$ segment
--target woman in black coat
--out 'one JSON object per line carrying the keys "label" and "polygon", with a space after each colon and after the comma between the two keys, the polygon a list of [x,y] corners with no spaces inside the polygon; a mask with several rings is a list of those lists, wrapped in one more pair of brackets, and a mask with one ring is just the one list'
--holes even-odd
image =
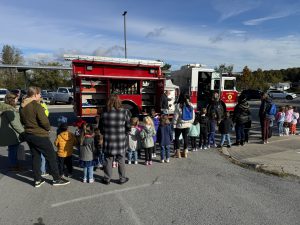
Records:
{"label": "woman in black coat", "polygon": [[250,107],[246,99],[246,97],[245,95],[241,95],[238,100],[238,104],[236,105],[234,109],[233,120],[235,123],[236,139],[236,143],[233,145],[244,145],[245,141],[245,134],[244,130],[245,128],[245,124],[249,122],[250,120]]}
{"label": "woman in black coat", "polygon": [[104,172],[104,176],[103,183],[108,184],[110,183],[112,172],[112,165],[114,157],[119,164],[118,168],[119,178],[119,184],[122,184],[128,181],[128,179],[125,175],[125,153],[127,150],[127,135],[130,130],[130,112],[126,109],[122,108],[121,101],[117,95],[111,95],[107,103],[107,107],[105,111],[101,115],[99,123],[99,127],[100,131],[103,136],[103,151],[105,159]]}

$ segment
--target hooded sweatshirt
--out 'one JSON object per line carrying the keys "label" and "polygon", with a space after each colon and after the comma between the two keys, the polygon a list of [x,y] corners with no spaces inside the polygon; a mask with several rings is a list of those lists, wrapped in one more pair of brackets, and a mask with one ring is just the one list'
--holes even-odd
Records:
{"label": "hooded sweatshirt", "polygon": [[24,132],[24,129],[20,121],[20,116],[16,109],[12,106],[8,104],[4,103],[0,103],[0,146],[7,146],[16,144],[20,143],[19,136],[20,134]]}
{"label": "hooded sweatshirt", "polygon": [[74,134],[68,131],[62,131],[57,137],[54,143],[55,145],[58,149],[57,154],[58,156],[63,158],[66,157],[71,156],[73,152],[73,147],[76,146],[77,142]]}
{"label": "hooded sweatshirt", "polygon": [[22,102],[20,111],[21,121],[23,123],[25,130],[26,133],[31,134],[42,137],[47,137],[49,136],[49,132],[51,128],[49,120],[45,113],[45,111],[43,107],[35,100],[31,98],[27,98]]}

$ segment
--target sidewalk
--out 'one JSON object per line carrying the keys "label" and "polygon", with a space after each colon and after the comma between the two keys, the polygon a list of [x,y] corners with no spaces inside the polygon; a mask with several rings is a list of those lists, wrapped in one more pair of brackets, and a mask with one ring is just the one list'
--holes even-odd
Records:
{"label": "sidewalk", "polygon": [[274,136],[270,139],[268,144],[261,144],[259,139],[254,140],[250,140],[249,143],[243,146],[232,146],[231,148],[227,148],[223,147],[221,150],[222,153],[230,158],[233,162],[246,167],[250,167],[255,169],[255,170],[277,175],[280,176],[291,176],[300,178],[300,138],[299,134],[294,136],[286,136],[280,137],[278,136]]}

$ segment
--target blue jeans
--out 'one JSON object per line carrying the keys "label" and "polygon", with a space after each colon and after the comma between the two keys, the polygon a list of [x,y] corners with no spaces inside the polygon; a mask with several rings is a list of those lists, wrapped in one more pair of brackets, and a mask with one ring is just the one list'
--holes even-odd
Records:
{"label": "blue jeans", "polygon": [[236,132],[236,142],[240,142],[245,140],[244,125],[245,124],[236,124],[235,128]]}
{"label": "blue jeans", "polygon": [[128,162],[131,162],[133,159],[133,161],[137,161],[138,159],[137,155],[137,151],[133,151],[129,149],[128,152]]}
{"label": "blue jeans", "polygon": [[[164,146],[160,146],[161,150],[161,160],[169,159],[170,157],[170,146],[168,145]],[[166,159],[165,157],[166,155]]]}
{"label": "blue jeans", "polygon": [[14,144],[16,145],[9,145],[8,148],[8,157],[10,166],[17,166],[18,161],[17,158],[17,153],[19,148],[19,144]]}
{"label": "blue jeans", "polygon": [[90,179],[88,180],[94,179],[93,176],[93,172],[94,166],[89,166],[91,167],[84,167],[83,170],[84,174],[84,178],[83,179],[85,180]]}
{"label": "blue jeans", "polygon": [[41,173],[44,174],[46,173],[46,162],[45,158],[43,154],[41,154]]}
{"label": "blue jeans", "polygon": [[214,145],[215,143],[215,132],[211,132],[210,134],[209,132],[208,139],[208,145]]}
{"label": "blue jeans", "polygon": [[230,134],[221,134],[221,143],[220,144],[222,147],[225,141],[225,140],[229,143],[227,144],[231,146]]}
{"label": "blue jeans", "polygon": [[279,135],[284,133],[283,126],[284,122],[279,122],[277,123],[278,127],[278,131]]}

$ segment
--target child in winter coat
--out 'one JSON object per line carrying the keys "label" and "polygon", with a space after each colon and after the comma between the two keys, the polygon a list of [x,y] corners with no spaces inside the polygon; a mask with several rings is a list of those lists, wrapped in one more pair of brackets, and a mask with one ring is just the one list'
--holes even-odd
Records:
{"label": "child in winter coat", "polygon": [[152,156],[154,144],[153,137],[154,136],[156,135],[155,127],[154,126],[153,121],[150,116],[145,116],[143,122],[144,122],[144,126],[140,134],[142,146],[144,148],[145,152],[145,165],[152,165]]}
{"label": "child in winter coat", "polygon": [[200,135],[200,131],[199,116],[200,115],[196,114],[195,119],[189,130],[188,137],[189,135],[191,143],[192,151],[198,151],[197,145],[196,142],[196,138]]}
{"label": "child in winter coat", "polygon": [[224,145],[225,139],[227,142],[227,147],[230,148],[231,146],[231,144],[230,133],[233,127],[233,123],[231,119],[230,118],[230,113],[226,111],[224,119],[222,119],[219,125],[219,131],[221,134],[221,142],[219,147],[221,147]]}
{"label": "child in winter coat", "polygon": [[170,122],[167,115],[163,115],[161,118],[161,121],[157,131],[157,140],[160,146],[161,154],[161,163],[165,163],[163,162],[169,163],[170,159],[170,146],[173,138],[172,131],[170,124]]}
{"label": "child in winter coat", "polygon": [[216,127],[217,123],[217,117],[216,113],[212,112],[210,115],[209,122],[209,131],[210,131],[208,135],[208,148],[213,147],[217,147],[215,140]]}
{"label": "child in winter coat", "polygon": [[285,119],[285,107],[283,106],[281,106],[275,117],[277,124],[278,128],[278,132],[279,136],[283,136],[284,135],[284,131],[283,127]]}
{"label": "child in winter coat", "polygon": [[138,164],[138,158],[137,151],[140,144],[139,143],[139,130],[137,127],[139,123],[139,119],[137,117],[133,117],[130,121],[131,125],[131,129],[128,136],[128,164],[131,164],[132,160],[134,161],[134,164]]}
{"label": "child in winter coat", "polygon": [[285,135],[288,136],[289,136],[290,130],[290,125],[292,121],[293,117],[293,107],[289,105],[287,105],[286,108],[285,114],[284,127]]}
{"label": "child in winter coat", "polygon": [[207,148],[207,138],[209,131],[209,119],[206,115],[206,108],[204,108],[201,110],[201,114],[199,122],[200,124],[200,139],[199,143],[200,149],[202,149],[206,150]]}
{"label": "child in winter coat", "polygon": [[80,136],[80,166],[83,167],[83,174],[84,172],[83,181],[86,184],[88,180],[89,184],[94,182],[93,172],[94,168],[94,158],[95,150],[94,137],[93,126],[89,124],[88,124],[82,132]]}
{"label": "child in winter coat", "polygon": [[[151,109],[151,118],[152,118],[155,129],[156,133],[159,126],[159,117],[155,110],[156,109]],[[156,156],[156,147],[157,135],[155,135],[154,137],[153,135],[154,146],[152,156],[154,159]]]}
{"label": "child in winter coat", "polygon": [[299,118],[299,114],[297,108],[298,107],[293,107],[293,117],[291,122],[290,129],[291,135],[295,135],[296,134],[296,130],[297,122]]}
{"label": "child in winter coat", "polygon": [[97,167],[95,167],[95,170],[98,166],[98,168],[102,169],[103,168],[104,160],[104,154],[102,150],[103,140],[103,136],[98,128],[95,128],[94,131],[94,136],[95,152],[95,156],[97,163]]}
{"label": "child in winter coat", "polygon": [[54,143],[57,148],[58,148],[57,153],[57,159],[59,172],[60,176],[64,176],[64,167],[66,164],[67,170],[67,177],[71,177],[73,172],[72,157],[73,151],[73,147],[77,146],[77,141],[74,134],[69,131],[68,130],[68,126],[66,123],[62,123],[59,128],[61,132],[60,133],[57,137]]}

